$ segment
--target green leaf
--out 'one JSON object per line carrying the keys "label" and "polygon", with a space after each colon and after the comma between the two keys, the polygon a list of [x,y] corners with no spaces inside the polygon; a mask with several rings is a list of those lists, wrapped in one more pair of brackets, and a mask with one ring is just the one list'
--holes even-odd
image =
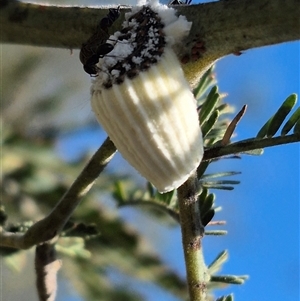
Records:
{"label": "green leaf", "polygon": [[276,133],[286,117],[290,112],[295,105],[297,101],[297,95],[295,94],[291,94],[283,103],[273,117],[267,131],[267,137],[273,137]]}
{"label": "green leaf", "polygon": [[232,171],[230,172],[223,172],[210,174],[206,174],[202,176],[202,179],[206,179],[210,178],[209,179],[221,177],[233,176],[234,175],[241,174],[241,172],[236,172]]}
{"label": "green leaf", "polygon": [[204,187],[202,187],[202,190],[199,196],[198,195],[198,199],[200,206],[200,210],[201,208],[201,204],[204,203],[207,197],[208,193],[208,189]]}
{"label": "green leaf", "polygon": [[162,194],[158,193],[157,192],[156,198],[162,202],[168,205],[169,205],[172,199],[175,194],[176,190],[172,190],[172,191],[165,193]]}
{"label": "green leaf", "polygon": [[219,124],[219,122],[217,122],[216,126],[209,132],[205,138],[205,145],[206,147],[214,145],[215,147],[215,143],[222,140],[223,137],[226,130],[226,127],[222,125]]}
{"label": "green leaf", "polygon": [[198,167],[197,170],[197,178],[199,179],[203,177],[203,175],[207,168],[210,163],[210,161],[202,161]]}
{"label": "green leaf", "polygon": [[259,156],[263,154],[264,153],[264,149],[259,148],[259,149],[250,150],[242,152],[240,153],[243,154],[255,156]]}
{"label": "green leaf", "polygon": [[205,181],[201,181],[201,183],[204,187],[214,189],[228,190],[232,190],[235,188],[232,186],[226,186],[229,185],[235,185],[240,183],[240,181],[228,180],[223,180],[219,181],[211,181],[213,182]]}
{"label": "green leaf", "polygon": [[208,267],[209,272],[211,275],[214,274],[221,269],[222,265],[228,260],[228,252],[229,251],[225,250],[218,254],[218,255],[214,260]]}
{"label": "green leaf", "polygon": [[206,182],[208,185],[225,185],[230,184],[235,185],[240,183],[240,181],[232,180],[218,180],[220,181]]}
{"label": "green leaf", "polygon": [[198,201],[201,218],[201,219],[203,226],[206,226],[212,219],[214,217],[215,211],[213,208],[215,197],[215,195],[213,194],[208,194],[208,190],[207,189],[203,189],[203,190],[199,197],[198,196]]}
{"label": "green leaf", "polygon": [[202,215],[202,214],[200,211],[201,217],[201,221],[204,227],[211,221],[215,214],[215,210],[214,209],[210,209]]}
{"label": "green leaf", "polygon": [[74,237],[70,238],[64,237],[65,238],[60,238],[58,242],[55,246],[55,249],[59,252],[70,257],[90,258],[92,256],[91,252],[86,249],[85,248],[85,243],[83,238],[79,237]]}
{"label": "green leaf", "polygon": [[223,275],[221,276],[211,276],[210,281],[213,282],[218,282],[230,284],[244,284],[245,280],[249,278],[248,277],[247,275],[240,276],[230,275]]}
{"label": "green leaf", "polygon": [[226,114],[226,110],[228,110],[229,105],[226,103],[224,103],[220,105],[216,108],[219,112],[221,112],[225,111]]}
{"label": "green leaf", "polygon": [[294,134],[300,133],[300,121],[299,119],[295,125],[294,129],[293,133],[294,131]]}
{"label": "green leaf", "polygon": [[125,202],[128,198],[128,196],[125,189],[122,181],[116,181],[114,187],[113,196],[118,203],[119,205]]}
{"label": "green leaf", "polygon": [[217,94],[218,88],[217,86],[214,86],[211,90],[204,104],[203,104],[199,113],[199,119],[201,127],[203,125],[205,121],[207,121],[210,116],[214,110],[217,104],[220,99],[220,96],[218,92]]}
{"label": "green leaf", "polygon": [[206,185],[205,187],[212,189],[226,190],[229,191],[234,190],[234,187],[233,186],[229,186],[215,185]]}
{"label": "green leaf", "polygon": [[271,117],[262,127],[259,131],[256,137],[257,138],[263,138],[267,135],[268,129],[272,121],[273,117]]}
{"label": "green leaf", "polygon": [[155,189],[153,185],[149,182],[147,182],[147,192],[148,192],[150,197],[152,198],[155,197],[156,190]]}
{"label": "green leaf", "polygon": [[232,294],[231,295],[219,297],[219,298],[215,300],[217,301],[234,301],[234,298]]}
{"label": "green leaf", "polygon": [[202,217],[202,215],[204,216],[213,206],[215,198],[215,195],[211,193],[212,194],[210,194],[206,197],[204,201],[200,202],[200,211]]}
{"label": "green leaf", "polygon": [[226,301],[226,297],[224,296],[218,298],[214,301]]}
{"label": "green leaf", "polygon": [[292,115],[290,118],[283,127],[281,133],[282,136],[286,135],[300,119],[300,106]]}
{"label": "green leaf", "polygon": [[197,99],[202,96],[209,87],[211,85],[216,82],[212,76],[212,72],[214,68],[214,66],[211,67],[211,68],[206,71],[202,77],[201,77],[197,86],[194,90],[193,93],[196,99]]}
{"label": "green leaf", "polygon": [[206,230],[205,233],[205,235],[218,236],[220,236],[227,235],[228,231],[224,230]]}
{"label": "green leaf", "polygon": [[216,123],[220,115],[219,111],[217,110],[215,110],[211,115],[207,121],[202,125],[202,134],[204,138],[208,133],[209,133]]}

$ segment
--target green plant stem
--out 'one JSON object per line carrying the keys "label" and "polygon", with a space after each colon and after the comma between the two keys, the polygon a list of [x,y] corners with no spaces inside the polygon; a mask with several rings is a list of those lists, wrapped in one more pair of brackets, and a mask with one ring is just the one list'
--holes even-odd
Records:
{"label": "green plant stem", "polygon": [[285,144],[294,143],[300,141],[300,133],[284,136],[265,138],[260,139],[256,138],[244,140],[224,146],[217,146],[206,149],[204,153],[203,160],[205,161],[218,158],[225,156],[236,154],[258,149]]}
{"label": "green plant stem", "polygon": [[187,180],[182,186],[178,188],[178,199],[180,215],[180,221],[182,236],[182,241],[184,252],[188,286],[190,298],[190,301],[206,301],[206,288],[209,277],[207,272],[207,268],[204,262],[202,247],[202,239],[204,235],[204,228],[201,222],[200,213],[197,197],[199,192],[199,187],[196,176],[194,175]]}
{"label": "green plant stem", "polygon": [[111,140],[108,137],[96,152],[67,192],[64,195],[48,216],[31,226],[26,233],[17,233],[5,232],[0,228],[0,246],[10,247],[20,249],[27,249],[37,244],[49,241],[57,237],[82,199],[90,189],[97,178],[112,158],[116,151],[116,148]]}

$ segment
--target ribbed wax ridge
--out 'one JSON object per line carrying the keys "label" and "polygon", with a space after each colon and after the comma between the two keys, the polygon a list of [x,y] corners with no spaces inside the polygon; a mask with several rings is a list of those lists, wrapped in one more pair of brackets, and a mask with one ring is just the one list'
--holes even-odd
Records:
{"label": "ribbed wax ridge", "polygon": [[177,188],[186,181],[190,174],[195,171],[203,156],[203,144],[195,100],[185,79],[177,58],[171,49],[167,47],[159,62],[132,79],[126,78],[123,83],[119,85],[115,84],[109,89],[101,87],[96,83],[92,89],[92,107],[98,120],[125,159],[143,176],[149,181],[161,192],[167,192]]}

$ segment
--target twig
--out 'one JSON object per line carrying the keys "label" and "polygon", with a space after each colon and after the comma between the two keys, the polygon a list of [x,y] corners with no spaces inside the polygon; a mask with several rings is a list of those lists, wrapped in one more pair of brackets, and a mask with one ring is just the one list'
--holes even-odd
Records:
{"label": "twig", "polygon": [[0,231],[0,246],[12,247],[19,249],[27,249],[38,244],[49,241],[59,235],[61,231],[73,212],[80,203],[82,198],[89,190],[92,186],[94,182],[112,158],[116,151],[116,147],[108,137],[100,148],[96,152],[67,192],[65,194],[48,216],[31,226],[26,233],[17,233],[5,232],[4,230]]}
{"label": "twig", "polygon": [[[24,3],[20,1],[11,0],[9,1],[4,1],[5,3],[1,8],[0,20],[1,28],[1,32],[0,41],[4,43],[15,43],[35,46],[56,47],[70,49],[78,49],[94,32],[100,20],[108,14],[108,6],[102,6],[90,8],[86,7],[65,6],[28,3]],[[124,13],[130,9],[122,9],[120,18],[113,23],[111,27],[112,32],[120,29],[122,20],[124,20]],[[101,41],[101,32],[99,32],[99,38]],[[105,32],[103,38],[107,38]]]}
{"label": "twig", "polygon": [[54,244],[49,243],[45,243],[36,247],[35,260],[36,279],[36,283],[39,299],[41,301],[54,301],[56,296],[57,286],[57,273],[61,266],[61,261],[56,259],[56,254]]}
{"label": "twig", "polygon": [[256,138],[244,140],[224,146],[217,146],[206,149],[204,153],[203,160],[205,161],[218,158],[225,156],[236,154],[258,149],[285,144],[294,143],[300,141],[300,135],[298,132],[297,134],[268,138],[264,138],[260,139]]}
{"label": "twig", "polygon": [[178,199],[180,215],[180,220],[185,261],[190,299],[190,301],[206,301],[207,282],[209,281],[209,276],[204,261],[202,247],[202,239],[204,235],[204,228],[201,221],[199,206],[197,199],[199,188],[196,176],[191,176],[178,190]]}

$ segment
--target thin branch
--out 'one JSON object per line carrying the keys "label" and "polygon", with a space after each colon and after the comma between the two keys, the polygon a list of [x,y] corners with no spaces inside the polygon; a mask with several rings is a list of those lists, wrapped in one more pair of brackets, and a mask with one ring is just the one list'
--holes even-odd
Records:
{"label": "thin branch", "polygon": [[[187,77],[190,83],[194,84],[208,67],[219,58],[229,54],[239,55],[242,51],[253,48],[281,43],[300,39],[299,23],[300,7],[300,0],[270,0],[266,1],[256,0],[227,0],[202,4],[176,7],[178,13],[186,16],[193,24],[189,36],[181,43],[182,47],[178,53],[184,68]],[[82,43],[88,39],[94,31],[100,19],[107,15],[107,7],[94,8],[49,6],[23,3],[11,0],[12,1],[3,1],[1,9],[0,20],[1,31],[0,42],[7,43],[28,44],[37,46],[60,47],[72,49],[80,48]],[[125,14],[130,8],[122,8],[120,18],[111,26],[111,32],[119,30]]]}
{"label": "thin branch", "polygon": [[[14,0],[9,1],[5,1],[1,8],[0,21],[1,30],[0,42],[5,43],[12,43],[28,45],[72,49],[78,49],[94,32],[100,20],[108,14],[108,6],[103,6],[95,8],[63,6],[53,6],[28,3],[24,3]],[[117,31],[121,27],[121,23],[124,18],[124,14],[130,9],[122,9],[120,17],[111,27],[111,32]],[[101,39],[101,32],[99,32],[99,39]],[[107,38],[106,34],[103,38]]]}
{"label": "thin branch", "polygon": [[197,199],[199,191],[198,182],[196,176],[193,176],[185,182],[182,186],[178,188],[178,199],[180,215],[180,221],[182,236],[182,243],[183,245],[189,292],[190,297],[190,301],[206,301],[207,282],[209,281],[209,276],[207,273],[207,269],[204,262],[202,246],[202,239],[204,235],[204,228],[201,222],[201,218]]}
{"label": "thin branch", "polygon": [[0,231],[0,246],[12,247],[19,249],[27,249],[37,244],[49,241],[54,238],[57,237],[74,211],[81,201],[82,197],[85,196],[92,186],[94,182],[112,158],[116,151],[115,147],[111,140],[108,137],[106,140],[93,156],[89,162],[75,181],[56,206],[48,216],[31,226],[26,233],[15,233]]}
{"label": "thin branch", "polygon": [[41,301],[54,301],[56,296],[57,288],[57,273],[61,266],[61,261],[56,259],[56,254],[54,244],[46,243],[36,247],[35,260],[36,279],[36,283],[39,299]]}
{"label": "thin branch", "polygon": [[206,149],[204,153],[203,160],[205,161],[218,158],[225,156],[242,153],[245,152],[268,147],[275,146],[292,143],[299,142],[300,140],[300,133],[296,133],[291,135],[259,139],[257,138],[249,139],[230,144],[226,146],[217,146]]}

